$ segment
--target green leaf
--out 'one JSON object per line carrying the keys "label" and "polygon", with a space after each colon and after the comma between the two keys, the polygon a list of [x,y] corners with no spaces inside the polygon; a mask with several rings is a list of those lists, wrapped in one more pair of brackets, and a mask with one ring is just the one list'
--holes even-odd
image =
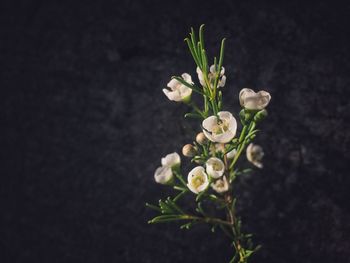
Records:
{"label": "green leaf", "polygon": [[193,58],[198,67],[202,67],[201,66],[199,58],[196,53],[195,48],[192,44],[190,39],[189,38],[185,38],[185,42],[187,43],[188,47]]}
{"label": "green leaf", "polygon": [[157,206],[147,203],[146,204],[145,203],[146,207],[150,208],[159,212],[161,212],[161,209]]}
{"label": "green leaf", "polygon": [[186,118],[191,118],[200,119],[204,119],[200,114],[196,113],[187,113],[183,116]]}
{"label": "green leaf", "polygon": [[185,214],[183,210],[172,200],[171,199],[169,196],[166,201],[167,205],[173,209],[175,211],[180,213],[181,214]]}
{"label": "green leaf", "polygon": [[173,199],[175,203],[177,201],[182,197],[189,191],[186,189],[184,190],[177,195],[177,196]]}
{"label": "green leaf", "polygon": [[196,202],[200,201],[205,195],[206,194],[206,190],[205,190],[201,192],[197,195],[196,200]]}
{"label": "green leaf", "polygon": [[207,216],[206,215],[202,207],[202,206],[201,202],[198,202],[196,210],[197,212],[202,214],[203,216]]}
{"label": "green leaf", "polygon": [[202,24],[199,29],[199,40],[203,49],[205,49],[204,42],[204,26],[206,25]]}
{"label": "green leaf", "polygon": [[203,48],[203,46],[201,50],[202,63],[203,73],[204,71],[206,75],[208,71],[208,62],[206,52]]}
{"label": "green leaf", "polygon": [[173,211],[173,209],[167,205],[164,201],[160,200],[159,201],[159,207],[161,208],[161,212],[164,214],[171,214]]}
{"label": "green leaf", "polygon": [[193,222],[189,222],[189,223],[184,224],[180,226],[180,229],[189,229],[193,226]]}
{"label": "green leaf", "polygon": [[179,215],[173,214],[171,215],[164,215],[158,216],[147,222],[150,224],[157,223],[159,223],[168,222],[182,220],[188,220],[189,218],[183,215]]}
{"label": "green leaf", "polygon": [[226,41],[225,37],[221,42],[220,54],[219,61],[219,65],[218,70],[219,74],[221,72],[221,68],[223,64],[224,53],[225,45],[225,39]]}
{"label": "green leaf", "polygon": [[183,178],[179,173],[176,172],[174,173],[177,178],[182,184],[187,190],[187,184]]}

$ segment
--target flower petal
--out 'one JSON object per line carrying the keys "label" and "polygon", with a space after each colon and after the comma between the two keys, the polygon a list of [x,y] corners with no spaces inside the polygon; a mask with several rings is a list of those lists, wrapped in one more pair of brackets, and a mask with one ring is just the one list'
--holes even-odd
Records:
{"label": "flower petal", "polygon": [[175,90],[179,84],[181,84],[178,80],[174,79],[171,79],[169,83],[168,81],[167,88],[168,86],[171,90]]}
{"label": "flower petal", "polygon": [[184,73],[181,75],[182,77],[187,83],[192,84],[193,84],[191,76],[187,73]]}
{"label": "flower petal", "polygon": [[168,154],[164,157],[161,160],[162,167],[163,166],[167,166],[172,167],[181,163],[181,159],[178,153],[174,152],[175,153]]}
{"label": "flower petal", "polygon": [[156,182],[162,184],[166,184],[170,182],[173,177],[173,174],[171,168],[166,166],[161,166],[163,167],[158,167],[155,172],[154,177]]}

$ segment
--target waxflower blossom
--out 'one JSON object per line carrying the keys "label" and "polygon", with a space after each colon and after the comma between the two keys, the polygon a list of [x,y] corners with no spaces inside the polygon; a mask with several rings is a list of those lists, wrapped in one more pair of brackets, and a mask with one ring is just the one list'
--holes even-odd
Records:
{"label": "waxflower blossom", "polygon": [[200,84],[203,86],[207,85],[205,83],[203,74],[200,68],[198,67],[197,66],[196,70]]}
{"label": "waxflower blossom", "polygon": [[236,135],[237,125],[236,119],[234,118],[230,112],[226,111],[222,111],[217,113],[218,117],[216,116],[211,116],[205,119],[202,123],[203,131],[205,135],[209,140],[213,142],[226,143],[230,142],[234,137]]}
{"label": "waxflower blossom", "polygon": [[178,153],[174,152],[174,153],[169,154],[162,158],[161,161],[162,166],[167,166],[173,168],[180,165],[181,161],[181,159]]}
{"label": "waxflower blossom", "polygon": [[[213,88],[214,83],[217,72],[217,70],[215,67],[215,65],[211,65],[209,69],[210,72],[208,74],[208,79],[210,83],[210,88]],[[218,83],[218,87],[224,87],[226,82],[226,76],[224,75],[225,71],[224,67],[221,67],[221,69]],[[198,77],[199,81],[202,86],[206,86],[206,84],[204,78],[203,73],[199,67],[198,66],[196,70]]]}
{"label": "waxflower blossom", "polygon": [[219,179],[212,183],[211,186],[213,189],[214,190],[218,193],[223,193],[228,191],[229,189],[229,185],[227,180],[225,176],[221,179]]}
{"label": "waxflower blossom", "polygon": [[[175,79],[172,79],[167,85],[168,88],[171,88],[169,89],[163,89],[164,94],[168,97],[168,99],[173,101],[180,102],[180,101],[187,102],[190,100],[192,89],[183,84],[179,81]],[[191,76],[187,73],[184,73],[181,75],[184,80],[185,81],[190,84],[193,84]]]}
{"label": "waxflower blossom", "polygon": [[190,171],[188,175],[188,183],[187,185],[190,190],[194,193],[197,194],[207,189],[209,182],[207,174],[205,172],[204,168],[201,166],[197,166]]}
{"label": "waxflower blossom", "polygon": [[238,150],[234,149],[232,150],[226,154],[227,158],[229,159],[233,159],[235,156],[237,152],[237,151]]}
{"label": "waxflower blossom", "polygon": [[171,184],[171,183],[173,180],[173,173],[171,167],[167,166],[161,166],[156,169],[154,176],[156,182],[160,184]]}
{"label": "waxflower blossom", "polygon": [[[218,87],[224,87],[226,82],[226,76],[224,75],[225,71],[224,67],[221,67],[220,75],[218,85]],[[217,73],[217,68],[215,68],[215,65],[212,65],[210,68],[210,72],[209,75],[210,73],[213,79]]]}
{"label": "waxflower blossom", "polygon": [[268,92],[264,91],[255,92],[251,89],[245,88],[240,91],[239,96],[240,105],[244,108],[250,110],[261,110],[265,108],[269,103],[271,99],[271,95]]}
{"label": "waxflower blossom", "polygon": [[206,173],[213,178],[217,179],[217,178],[221,177],[224,174],[225,166],[221,159],[214,157],[212,157],[208,159],[206,163]]}
{"label": "waxflower blossom", "polygon": [[261,146],[250,143],[247,148],[246,150],[246,154],[248,161],[252,163],[254,165],[259,168],[263,168],[262,157],[263,159],[264,154],[263,150]]}

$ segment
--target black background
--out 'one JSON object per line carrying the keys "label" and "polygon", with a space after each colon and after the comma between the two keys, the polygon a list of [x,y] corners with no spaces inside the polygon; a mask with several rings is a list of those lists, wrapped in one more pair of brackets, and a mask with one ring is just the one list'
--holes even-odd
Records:
{"label": "black background", "polygon": [[[178,1],[78,1],[50,3],[46,1],[19,1],[2,6],[0,19],[1,99],[1,215],[0,242],[1,262],[227,262],[232,253],[227,239],[220,233],[211,234],[206,226],[200,226],[190,231],[180,231],[176,225],[149,225],[145,222],[155,214],[143,207],[146,201],[154,202],[170,193],[165,188],[153,182],[153,172],[160,163],[160,157],[170,152],[180,151],[183,144],[191,141],[199,125],[181,117],[188,110],[185,106],[168,101],[161,90],[173,75],[189,72],[197,81],[194,65],[183,41],[190,28],[205,23],[208,52],[211,57],[218,52],[220,38],[227,37],[225,65],[228,79],[224,92],[225,108],[237,114],[239,109],[238,96],[240,88],[267,89],[272,95],[268,119],[261,125],[262,131],[257,140],[265,149],[265,168],[242,180],[238,186],[239,208],[246,230],[255,233],[255,240],[264,246],[251,262],[349,262],[350,254],[349,167],[350,119],[349,86],[350,82],[349,21],[350,6],[328,2],[306,3],[299,1],[280,3],[217,1]],[[192,166],[185,165],[184,174]]]}

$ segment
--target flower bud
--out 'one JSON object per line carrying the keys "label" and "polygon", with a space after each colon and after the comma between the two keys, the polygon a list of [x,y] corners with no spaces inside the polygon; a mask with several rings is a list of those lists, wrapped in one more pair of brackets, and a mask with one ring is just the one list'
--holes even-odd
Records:
{"label": "flower bud", "polygon": [[203,132],[201,132],[197,134],[196,138],[196,142],[201,145],[203,145],[207,144],[208,140],[206,136],[205,136]]}
{"label": "flower bud", "polygon": [[190,144],[187,144],[183,146],[182,150],[182,154],[187,157],[193,157],[195,156],[197,152],[194,146]]}
{"label": "flower bud", "polygon": [[242,124],[245,125],[249,122],[253,115],[253,112],[251,110],[243,109],[242,109],[239,114],[240,119]]}
{"label": "flower bud", "polygon": [[262,110],[256,113],[254,117],[254,121],[257,122],[261,121],[267,117],[268,113],[265,109]]}

